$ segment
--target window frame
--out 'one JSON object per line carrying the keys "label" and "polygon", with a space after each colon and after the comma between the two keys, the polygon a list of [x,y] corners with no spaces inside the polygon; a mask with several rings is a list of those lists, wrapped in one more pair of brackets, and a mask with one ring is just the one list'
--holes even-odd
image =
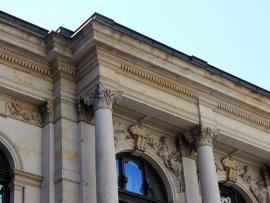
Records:
{"label": "window frame", "polygon": [[[168,201],[168,197],[167,192],[162,180],[159,175],[150,163],[149,163],[144,159],[140,157],[132,155],[133,154],[127,153],[121,153],[116,155],[116,160],[118,160],[118,167],[119,171],[118,172],[119,176],[118,181],[118,190],[120,203],[122,202],[125,203],[133,203],[137,202],[144,203],[167,203]],[[141,168],[142,166],[142,172],[143,184],[142,182],[143,188],[143,195],[125,190],[124,187],[125,182],[124,169],[124,160],[127,160],[126,159],[130,160],[134,160]],[[159,200],[148,197],[146,193],[147,189],[146,174],[146,167],[148,167],[152,172],[157,179],[163,193],[164,199],[166,200]]]}

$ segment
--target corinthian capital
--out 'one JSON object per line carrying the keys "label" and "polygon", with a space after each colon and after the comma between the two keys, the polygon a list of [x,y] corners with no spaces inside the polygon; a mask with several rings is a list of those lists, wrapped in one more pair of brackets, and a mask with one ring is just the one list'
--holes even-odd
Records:
{"label": "corinthian capital", "polygon": [[212,143],[213,139],[217,138],[217,134],[216,133],[212,128],[200,125],[196,127],[192,130],[193,139],[195,140],[196,148],[201,147],[199,146],[207,145],[212,147]]}
{"label": "corinthian capital", "polygon": [[114,91],[110,89],[104,87],[102,83],[98,83],[89,93],[82,98],[82,99],[84,103],[87,107],[94,107],[94,109],[95,111],[100,108],[107,108],[112,109],[112,105],[115,100],[117,103],[122,95],[122,92],[118,91]]}

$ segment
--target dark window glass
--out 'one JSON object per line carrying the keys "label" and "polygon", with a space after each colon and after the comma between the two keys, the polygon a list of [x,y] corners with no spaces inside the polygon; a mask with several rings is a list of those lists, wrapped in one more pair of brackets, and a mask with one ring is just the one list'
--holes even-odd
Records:
{"label": "dark window glass", "polygon": [[0,150],[0,203],[8,203],[9,201],[9,193],[8,184],[10,181],[10,177],[9,173],[10,169],[9,163],[4,153]]}
{"label": "dark window glass", "polygon": [[167,195],[163,184],[158,174],[154,170],[149,163],[144,160],[140,158],[129,155],[129,154],[125,153],[118,155],[116,161],[117,169],[118,185],[120,202],[129,203],[140,203],[149,202],[166,203],[167,199]]}
{"label": "dark window glass", "polygon": [[219,185],[221,200],[222,203],[228,203],[226,202],[233,203],[246,203],[246,202],[240,193],[233,188],[231,187],[226,186],[222,184],[219,184]]}

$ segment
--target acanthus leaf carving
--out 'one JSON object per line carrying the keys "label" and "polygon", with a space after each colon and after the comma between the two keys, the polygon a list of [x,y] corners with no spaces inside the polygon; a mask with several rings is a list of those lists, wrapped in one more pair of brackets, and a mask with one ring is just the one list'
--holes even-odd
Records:
{"label": "acanthus leaf carving", "polygon": [[96,110],[100,108],[107,108],[112,109],[112,105],[114,101],[118,102],[123,93],[124,92],[119,91],[115,91],[104,87],[105,86],[101,83],[98,83],[95,87],[95,88],[91,90],[88,94],[83,97],[82,98],[82,99],[84,103],[87,107],[93,107],[95,111]]}
{"label": "acanthus leaf carving", "polygon": [[207,145],[212,147],[212,141],[217,138],[217,136],[216,132],[212,128],[201,125],[199,125],[192,130],[192,134],[194,139],[196,148],[201,147],[199,146]]}

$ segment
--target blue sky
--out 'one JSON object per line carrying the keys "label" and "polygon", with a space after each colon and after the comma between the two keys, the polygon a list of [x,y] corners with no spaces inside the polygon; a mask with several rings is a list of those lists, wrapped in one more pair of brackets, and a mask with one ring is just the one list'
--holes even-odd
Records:
{"label": "blue sky", "polygon": [[48,0],[44,1],[36,0],[28,0],[24,1],[12,0],[1,0],[1,4],[0,9],[3,11],[50,30],[55,30],[61,26],[74,30],[96,11],[108,17],[113,19],[117,22],[185,53],[196,56],[221,69],[270,91],[270,0],[206,0],[202,1],[196,0],[121,0],[79,0],[75,1],[67,0]]}

